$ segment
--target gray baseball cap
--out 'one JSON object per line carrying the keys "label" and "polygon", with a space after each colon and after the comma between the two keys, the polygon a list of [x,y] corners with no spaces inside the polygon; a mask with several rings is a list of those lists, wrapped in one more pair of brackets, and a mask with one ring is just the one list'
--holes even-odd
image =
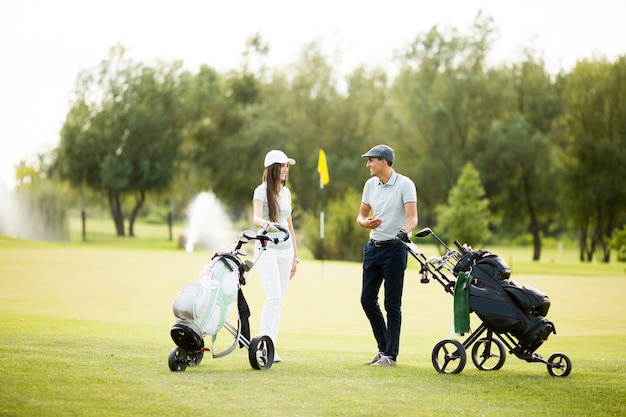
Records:
{"label": "gray baseball cap", "polygon": [[367,152],[361,156],[364,158],[369,158],[373,157],[375,158],[384,159],[392,163],[394,162],[395,156],[394,150],[390,147],[386,145],[377,145],[373,147]]}

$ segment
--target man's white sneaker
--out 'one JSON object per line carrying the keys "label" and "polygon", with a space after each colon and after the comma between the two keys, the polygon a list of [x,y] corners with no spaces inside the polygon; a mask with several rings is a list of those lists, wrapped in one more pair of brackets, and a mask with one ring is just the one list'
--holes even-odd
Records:
{"label": "man's white sneaker", "polygon": [[382,356],[379,360],[371,364],[371,366],[385,367],[396,366],[396,361],[391,358],[392,357],[386,356]]}
{"label": "man's white sneaker", "polygon": [[378,352],[371,361],[364,363],[364,365],[371,365],[379,361],[384,355],[382,352]]}
{"label": "man's white sneaker", "polygon": [[274,358],[273,362],[275,363],[280,362],[282,362],[282,358],[276,353],[274,353]]}

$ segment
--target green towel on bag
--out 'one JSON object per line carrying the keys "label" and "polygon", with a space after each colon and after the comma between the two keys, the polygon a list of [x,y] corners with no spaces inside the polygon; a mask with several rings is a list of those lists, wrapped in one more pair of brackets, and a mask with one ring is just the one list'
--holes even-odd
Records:
{"label": "green towel on bag", "polygon": [[454,332],[462,335],[470,331],[469,302],[470,286],[472,277],[469,273],[463,272],[459,272],[454,289]]}

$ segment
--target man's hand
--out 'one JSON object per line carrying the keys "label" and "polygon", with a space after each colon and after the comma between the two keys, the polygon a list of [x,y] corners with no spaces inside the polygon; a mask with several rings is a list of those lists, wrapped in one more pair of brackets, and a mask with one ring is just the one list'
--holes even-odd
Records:
{"label": "man's hand", "polygon": [[400,230],[397,235],[396,237],[400,240],[404,242],[410,243],[411,242],[409,237],[407,233],[403,230]]}
{"label": "man's hand", "polygon": [[361,224],[362,227],[371,229],[375,229],[378,227],[382,224],[382,220],[378,218],[372,217],[367,217],[369,218],[365,218]]}

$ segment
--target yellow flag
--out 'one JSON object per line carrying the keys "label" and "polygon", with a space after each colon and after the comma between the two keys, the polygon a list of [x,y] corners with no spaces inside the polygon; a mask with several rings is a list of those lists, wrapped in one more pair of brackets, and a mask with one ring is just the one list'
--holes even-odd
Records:
{"label": "yellow flag", "polygon": [[320,149],[319,153],[319,157],[317,170],[320,175],[320,188],[329,183],[329,174],[326,159],[325,153],[323,149]]}

